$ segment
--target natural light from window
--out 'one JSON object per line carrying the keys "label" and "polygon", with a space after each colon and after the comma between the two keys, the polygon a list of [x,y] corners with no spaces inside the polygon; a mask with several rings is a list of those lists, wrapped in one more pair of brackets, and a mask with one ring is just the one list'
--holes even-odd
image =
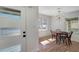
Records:
{"label": "natural light from window", "polygon": [[52,42],[53,42],[57,39],[53,38],[54,39],[50,38],[47,40],[45,40],[41,42],[40,43],[44,46],[51,43]]}

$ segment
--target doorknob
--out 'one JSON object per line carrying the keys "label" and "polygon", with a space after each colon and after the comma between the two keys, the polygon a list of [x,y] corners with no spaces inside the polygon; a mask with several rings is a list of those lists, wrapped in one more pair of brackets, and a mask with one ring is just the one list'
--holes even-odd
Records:
{"label": "doorknob", "polygon": [[23,35],[23,37],[26,37],[26,35]]}
{"label": "doorknob", "polygon": [[23,37],[26,37],[26,31],[23,31]]}
{"label": "doorknob", "polygon": [[23,35],[24,34],[27,32],[23,31]]}

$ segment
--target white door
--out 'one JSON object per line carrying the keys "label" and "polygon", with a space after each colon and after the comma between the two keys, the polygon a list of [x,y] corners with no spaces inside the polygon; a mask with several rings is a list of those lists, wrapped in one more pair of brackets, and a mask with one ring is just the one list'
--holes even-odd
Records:
{"label": "white door", "polygon": [[[31,52],[32,50],[32,52],[40,50],[39,49],[39,44],[38,46],[39,42],[38,39],[39,41],[38,36],[38,7],[36,6],[24,6],[22,9],[21,13],[21,17],[22,21],[21,22],[21,26],[22,32],[25,31],[26,33],[25,32],[26,37],[22,37],[21,44],[22,45],[21,48],[22,48],[21,51],[28,52],[26,51]],[[24,35],[23,32],[22,34]]]}

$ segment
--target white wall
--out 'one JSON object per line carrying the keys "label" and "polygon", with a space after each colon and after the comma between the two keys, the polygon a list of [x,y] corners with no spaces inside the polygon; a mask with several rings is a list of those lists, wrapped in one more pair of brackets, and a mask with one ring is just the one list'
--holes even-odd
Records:
{"label": "white wall", "polygon": [[65,13],[66,18],[67,17],[71,17],[69,18],[73,17],[77,17],[78,16],[79,18],[79,10],[76,11],[68,13]]}

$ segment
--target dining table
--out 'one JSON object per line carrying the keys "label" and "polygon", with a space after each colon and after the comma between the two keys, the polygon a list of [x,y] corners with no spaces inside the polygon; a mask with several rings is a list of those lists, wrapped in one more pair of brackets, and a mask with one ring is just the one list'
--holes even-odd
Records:
{"label": "dining table", "polygon": [[64,44],[66,39],[68,35],[68,32],[64,31],[52,31],[52,38],[55,38],[56,40],[56,44],[60,44],[63,43]]}

